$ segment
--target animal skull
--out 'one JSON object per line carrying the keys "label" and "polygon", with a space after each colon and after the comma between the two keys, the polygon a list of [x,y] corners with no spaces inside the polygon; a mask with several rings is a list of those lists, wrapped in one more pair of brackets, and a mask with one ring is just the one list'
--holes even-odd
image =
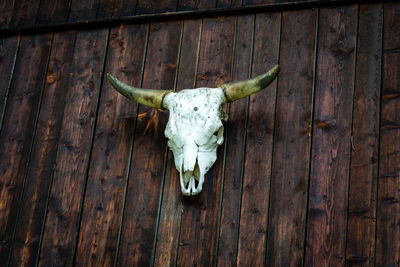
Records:
{"label": "animal skull", "polygon": [[132,87],[121,82],[108,73],[107,77],[114,88],[122,94],[132,100],[141,104],[156,108],[164,108],[170,111],[169,119],[165,131],[165,135],[168,139],[168,146],[173,151],[175,166],[180,174],[180,182],[183,195],[195,195],[201,192],[204,181],[204,177],[216,160],[217,156],[217,147],[223,143],[223,127],[222,120],[226,116],[221,109],[222,104],[235,101],[259,91],[263,89],[274,80],[279,71],[279,66],[276,66],[268,72],[255,78],[243,81],[219,85],[218,88],[206,88],[186,89],[175,93],[167,90],[156,90],[144,89]]}

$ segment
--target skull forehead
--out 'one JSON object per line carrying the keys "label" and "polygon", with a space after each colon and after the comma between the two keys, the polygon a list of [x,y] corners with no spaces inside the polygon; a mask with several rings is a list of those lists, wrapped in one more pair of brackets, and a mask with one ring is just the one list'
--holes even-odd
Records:
{"label": "skull forehead", "polygon": [[220,114],[220,106],[226,100],[223,91],[218,88],[198,88],[196,89],[189,89],[183,90],[177,93],[171,93],[165,96],[164,102],[170,113],[169,120],[165,132],[166,137],[176,143],[177,146],[181,146],[188,141],[191,140],[195,142],[199,145],[205,144],[222,125]]}

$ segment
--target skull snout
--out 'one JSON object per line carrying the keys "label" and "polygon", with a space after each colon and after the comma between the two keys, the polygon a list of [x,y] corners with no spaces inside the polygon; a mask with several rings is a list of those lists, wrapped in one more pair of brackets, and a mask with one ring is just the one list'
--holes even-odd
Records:
{"label": "skull snout", "polygon": [[196,195],[202,191],[202,186],[204,181],[204,177],[201,173],[200,168],[198,162],[198,147],[193,140],[185,143],[183,150],[183,160],[182,165],[180,169],[180,176],[181,188],[184,195]]}

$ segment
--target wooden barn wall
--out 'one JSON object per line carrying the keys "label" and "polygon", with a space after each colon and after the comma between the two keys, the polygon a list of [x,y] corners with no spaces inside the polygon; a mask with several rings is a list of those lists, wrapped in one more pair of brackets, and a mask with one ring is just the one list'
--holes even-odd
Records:
{"label": "wooden barn wall", "polygon": [[[191,19],[156,21],[99,28],[0,36],[0,266],[6,266],[175,266],[344,266],[400,266],[400,34],[400,2],[371,3]],[[202,193],[195,197],[182,197],[178,176],[164,134],[168,112],[132,103],[112,89],[105,76],[107,72],[132,85],[147,88],[178,90],[203,86],[214,87],[222,83],[249,78],[265,72],[276,64],[281,66],[279,77],[263,91],[224,107],[229,114],[225,129],[225,142],[218,150],[218,159],[207,175]],[[2,1],[3,20],[2,28],[28,23],[54,22],[80,18],[83,13],[75,8],[75,2],[56,1],[53,7],[44,0],[34,9],[23,9],[31,1]],[[146,9],[146,1],[87,1],[78,8],[85,8],[85,19],[117,16]],[[162,1],[157,10],[177,9],[186,3],[200,8],[201,1],[175,1]],[[236,1],[213,1],[212,6],[235,5]],[[132,10],[119,8],[127,4],[136,7]]]}

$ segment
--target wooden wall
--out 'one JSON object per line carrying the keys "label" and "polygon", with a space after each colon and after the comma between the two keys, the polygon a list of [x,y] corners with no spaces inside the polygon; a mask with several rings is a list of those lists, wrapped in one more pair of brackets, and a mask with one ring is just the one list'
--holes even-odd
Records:
{"label": "wooden wall", "polygon": [[[88,29],[57,30],[0,37],[0,266],[36,265],[45,266],[171,266],[262,266],[400,266],[400,34],[400,2],[370,4],[352,4],[237,15],[167,20]],[[218,150],[218,159],[208,174],[201,195],[189,198],[181,195],[178,175],[163,132],[168,118],[168,111],[156,110],[130,102],[111,88],[104,74],[111,73],[126,83],[146,88],[178,90],[204,86],[214,87],[221,83],[249,78],[265,72],[277,63],[282,67],[279,77],[264,91],[226,106],[230,118],[225,125],[225,143]],[[51,12],[43,11],[52,6],[42,0],[26,21],[51,23],[80,18],[90,19],[117,16],[127,1],[76,1],[70,3],[67,10],[62,1],[56,1]],[[26,1],[3,1],[0,9],[5,11],[14,2],[13,11],[1,28],[18,27]],[[156,11],[180,7],[184,1],[160,1]],[[134,5],[136,12],[147,9],[143,3],[156,3],[138,0]],[[212,6],[225,5],[225,1],[213,1]],[[199,6],[201,1],[186,1]]]}

